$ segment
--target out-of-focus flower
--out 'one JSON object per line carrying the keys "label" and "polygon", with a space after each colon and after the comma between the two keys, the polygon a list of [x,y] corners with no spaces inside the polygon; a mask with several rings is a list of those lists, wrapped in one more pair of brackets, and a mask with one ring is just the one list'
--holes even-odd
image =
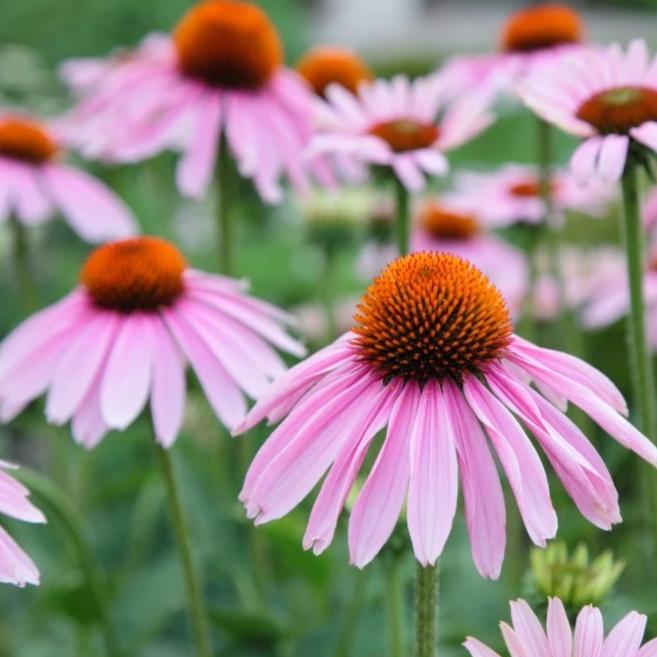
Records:
{"label": "out-of-focus flower", "polygon": [[317,130],[308,152],[309,157],[326,156],[364,164],[390,167],[399,180],[411,191],[418,191],[425,187],[425,175],[444,175],[449,167],[444,153],[458,147],[484,130],[493,120],[489,110],[490,96],[485,93],[473,93],[453,102],[446,102],[444,85],[436,76],[411,80],[401,75],[389,81],[380,79],[370,83],[361,84],[355,96],[336,84],[326,89],[326,101],[318,119]]}
{"label": "out-of-focus flower", "polygon": [[560,598],[568,609],[578,609],[588,604],[600,604],[610,592],[625,567],[623,562],[615,561],[611,550],[605,551],[591,561],[587,546],[580,543],[570,555],[566,544],[559,542],[553,542],[545,550],[532,549],[530,553],[531,575],[533,585],[542,596]]}
{"label": "out-of-focus flower", "polygon": [[300,334],[309,340],[316,343],[326,339],[327,333],[335,327],[340,333],[349,330],[353,323],[353,318],[359,298],[346,298],[344,299],[337,299],[333,305],[333,319],[336,327],[328,326],[325,310],[317,303],[298,306],[291,310],[298,323],[298,330]]}
{"label": "out-of-focus flower", "polygon": [[350,49],[342,47],[320,46],[312,49],[303,56],[297,64],[296,68],[298,72],[308,83],[317,95],[324,96],[327,87],[332,84],[338,84],[352,93],[356,93],[360,84],[365,81],[369,81],[373,79],[372,73],[363,59]]}
{"label": "out-of-focus flower", "polygon": [[[508,164],[494,172],[463,172],[456,177],[455,186],[456,193],[467,195],[471,203],[491,227],[501,227],[523,222],[534,224],[542,223],[547,215],[541,195],[538,171],[536,167],[516,164]],[[555,171],[552,176],[550,190],[554,211],[561,214],[565,211],[574,211],[600,217],[607,209],[613,193],[609,186],[593,181],[583,184],[566,171]]]}
{"label": "out-of-focus flower", "polygon": [[418,207],[414,229],[411,238],[411,251],[431,251],[451,253],[469,261],[482,271],[502,293],[513,316],[518,312],[526,293],[528,282],[528,269],[525,256],[521,251],[488,230],[488,222],[478,214],[478,210],[467,196],[455,196],[445,195],[439,199],[426,201]]}
{"label": "out-of-focus flower", "polygon": [[[625,657],[653,657],[657,648],[657,639],[652,640],[641,646],[646,624],[646,616],[633,611],[620,620],[611,630],[605,639],[602,614],[598,608],[588,605],[579,612],[573,633],[563,602],[558,598],[550,598],[548,602],[547,620],[545,630],[527,602],[519,600],[510,603],[512,626],[502,621],[500,627],[507,649],[512,657],[537,657],[544,654],[553,657],[591,657],[595,655],[621,655]],[[467,637],[464,645],[472,657],[500,657],[497,653],[475,638]]]}
{"label": "out-of-focus flower", "polygon": [[[607,298],[611,291],[614,298],[616,289],[626,281],[626,265],[624,253],[619,249],[610,245],[586,249],[565,247],[561,249],[559,261],[563,278],[565,302],[568,308],[577,311],[586,327],[591,328],[596,325],[588,317],[589,307],[594,305],[596,299]],[[547,320],[555,319],[559,311],[559,291],[556,283],[549,272],[547,253],[541,252],[537,256],[538,274],[533,303],[533,312],[538,319]],[[609,300],[612,305],[616,303],[613,298]]]}
{"label": "out-of-focus flower", "polygon": [[590,442],[567,416],[541,394],[560,395],[578,406],[622,444],[656,465],[657,448],[622,416],[628,412],[621,394],[604,375],[576,357],[536,346],[514,335],[506,306],[500,293],[476,267],[451,254],[414,253],[393,261],[371,285],[358,307],[353,330],[281,376],[261,397],[236,431],[241,433],[266,418],[281,423],[262,446],[249,468],[240,496],[249,517],[259,524],[281,517],[300,503],[326,474],[306,530],[304,546],[319,554],[331,543],[340,513],[377,433],[388,427],[381,449],[353,507],[349,522],[350,561],[361,568],[373,559],[387,541],[406,502],[408,527],[417,559],[421,564],[435,563],[448,537],[456,509],[459,472],[464,493],[465,511],[475,564],[482,575],[496,579],[500,572],[505,546],[505,504],[499,477],[489,446],[489,438],[508,478],[530,538],[541,547],[556,533],[557,523],[544,467],[525,430],[531,431],[583,516],[604,530],[620,520],[617,493],[606,466]]}
{"label": "out-of-focus flower", "polygon": [[151,35],[127,57],[111,56],[107,67],[91,85],[91,91],[62,123],[68,138],[88,156],[123,162],[141,161],[167,148],[182,152],[176,175],[178,188],[185,196],[198,197],[203,195],[213,175],[220,146],[229,149],[236,161],[240,174],[252,180],[261,197],[268,202],[278,202],[283,198],[279,179],[283,173],[302,191],[308,184],[302,154],[312,132],[313,95],[298,75],[283,65],[283,50],[276,30],[264,12],[254,4],[229,0],[203,0],[192,7],[182,18],[171,35]]}
{"label": "out-of-focus flower", "polygon": [[99,181],[83,171],[67,165],[61,161],[62,147],[56,136],[43,124],[25,116],[0,114],[0,223],[11,217],[27,226],[45,223],[59,212],[79,236],[88,242],[100,242],[127,236],[136,232],[135,222],[129,209],[115,194]]}
{"label": "out-of-focus flower", "polygon": [[[0,488],[2,492],[0,496],[0,514],[23,521],[33,523],[46,523],[45,516],[28,499],[29,491],[25,486],[13,478],[7,471],[17,467],[5,461],[0,461]],[[27,554],[20,548],[3,527],[0,526],[0,582],[13,584],[21,587],[27,584],[39,585],[40,577],[39,572],[36,566]]]}
{"label": "out-of-focus flower", "polygon": [[657,59],[650,60],[645,41],[635,39],[624,52],[616,43],[602,51],[584,50],[564,55],[535,69],[519,86],[519,93],[526,104],[542,118],[569,133],[585,139],[571,157],[571,169],[576,177],[583,180],[595,177],[607,182],[616,182],[622,176],[631,141],[657,152]]}
{"label": "out-of-focus flower", "polygon": [[6,422],[18,414],[32,400],[47,391],[46,418],[59,426],[71,420],[74,439],[88,448],[95,446],[110,429],[124,430],[139,416],[150,395],[150,408],[156,439],[167,448],[177,437],[184,411],[186,360],[191,365],[215,413],[228,428],[234,428],[245,416],[246,404],[242,391],[254,399],[264,392],[270,379],[284,372],[285,365],[270,344],[298,356],[305,354],[302,346],[281,328],[292,319],[281,310],[245,294],[239,281],[190,269],[176,247],[158,238],[142,237],[106,244],[93,252],[81,270],[80,285],[59,302],[39,312],[15,329],[0,345],[0,417]]}

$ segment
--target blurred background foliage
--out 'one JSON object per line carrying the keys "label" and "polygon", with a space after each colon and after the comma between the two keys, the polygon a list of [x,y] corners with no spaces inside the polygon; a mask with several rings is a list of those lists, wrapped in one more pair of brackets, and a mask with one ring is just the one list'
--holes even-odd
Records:
{"label": "blurred background foliage", "polygon": [[[383,555],[361,573],[348,566],[344,520],[332,546],[319,558],[301,550],[301,539],[309,509],[308,501],[284,519],[258,529],[257,551],[249,547],[250,530],[237,499],[243,465],[238,444],[219,425],[192,380],[185,426],[173,451],[203,571],[220,654],[238,657],[379,657],[386,653],[385,578],[396,571],[406,584],[407,620],[410,628],[413,560],[405,548],[405,528]],[[164,501],[147,424],[141,421],[122,434],[114,433],[89,454],[72,444],[68,431],[46,426],[41,403],[35,405],[10,426],[0,429],[1,453],[47,475],[94,555],[91,566],[104,593],[101,603],[116,629],[116,640],[124,657],[182,657],[189,654],[183,590],[164,508]],[[49,115],[66,107],[69,100],[53,72],[61,58],[105,53],[120,45],[133,44],[152,29],[168,30],[190,3],[171,0],[3,0],[0,12],[0,101],[5,106],[26,106]],[[62,521],[59,509],[44,507],[51,520],[46,527],[6,523],[40,566],[43,585],[29,590],[0,587],[0,657],[102,657],[98,602],[85,587],[80,549]],[[646,536],[645,512],[641,503],[637,459],[599,432],[592,435],[620,490],[625,523],[606,535],[584,521],[556,481],[551,488],[560,519],[559,538],[569,547],[584,542],[592,559],[609,548],[626,563],[613,594],[603,604],[608,623],[634,607],[650,615],[650,635],[657,633],[657,599],[646,581],[654,581],[655,559]],[[442,560],[440,626],[442,656],[465,655],[460,643],[471,633],[500,649],[497,620],[508,617],[507,600],[520,595],[536,596],[537,584],[528,573],[530,543],[520,530],[515,504],[508,504],[509,546],[502,579],[496,583],[480,579],[473,567],[461,512]],[[279,208],[263,208],[246,182],[240,180],[237,271],[251,280],[254,293],[288,308],[317,302],[323,262],[316,245],[309,241],[298,208],[291,200]],[[157,233],[178,243],[194,267],[215,268],[213,197],[200,205],[180,200],[173,185],[174,157],[166,154],[139,166],[108,168],[95,164],[84,165],[111,185],[134,209],[145,233]],[[90,248],[77,240],[63,222],[51,222],[30,236],[41,306],[54,301],[76,284],[78,269]],[[453,169],[469,166],[495,167],[505,161],[532,162],[534,121],[524,113],[507,109],[493,128],[453,155]],[[586,358],[613,378],[626,394],[629,388],[622,325],[585,336]],[[289,61],[294,61],[311,40],[307,27],[310,3],[292,0],[262,1],[283,34]],[[12,282],[10,234],[0,229],[0,334],[5,335],[19,320],[22,311]],[[360,294],[364,288],[353,267],[364,237],[362,225],[339,251],[333,285],[341,298]],[[569,240],[584,246],[618,240],[618,223],[613,213],[602,221],[571,216],[566,231]],[[430,55],[419,65],[404,60],[372,62],[382,72],[423,69],[433,63]],[[542,332],[543,343],[560,346],[560,337],[547,325]],[[560,159],[564,162],[573,142],[564,137],[559,140]],[[263,428],[249,436],[252,450],[265,438]]]}

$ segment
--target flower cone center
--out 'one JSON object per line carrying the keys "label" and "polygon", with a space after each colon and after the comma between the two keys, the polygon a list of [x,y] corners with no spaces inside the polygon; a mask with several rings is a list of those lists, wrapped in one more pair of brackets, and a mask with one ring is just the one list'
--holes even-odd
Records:
{"label": "flower cone center", "polygon": [[58,146],[43,128],[37,122],[20,118],[6,118],[0,120],[0,155],[33,164],[42,164],[53,158],[58,153]]}
{"label": "flower cone center", "polygon": [[171,305],[183,291],[183,273],[187,265],[180,252],[171,244],[161,239],[153,237],[137,237],[103,245],[92,252],[82,269],[80,279],[97,306],[122,312],[143,311],[153,311],[163,306]]}
{"label": "flower cone center", "polygon": [[420,252],[398,258],[388,265],[369,287],[362,299],[355,316],[356,343],[362,359],[374,367],[386,382],[398,377],[423,384],[430,379],[441,380],[448,378],[459,381],[465,372],[477,372],[481,366],[499,356],[508,343],[512,330],[509,314],[502,295],[480,271],[468,262],[450,254],[433,252]]}
{"label": "flower cone center", "polygon": [[517,12],[511,16],[504,27],[502,35],[502,50],[509,52],[529,52],[567,44],[580,43],[583,39],[583,27],[582,22],[578,14],[567,6],[556,4],[547,4],[528,8]]}
{"label": "flower cone center", "polygon": [[439,136],[439,131],[438,127],[432,124],[419,122],[407,119],[400,119],[391,121],[379,123],[370,128],[369,133],[385,141],[394,152],[403,152],[422,149],[432,146]]}
{"label": "flower cone center", "polygon": [[438,239],[449,240],[467,240],[472,237],[478,232],[479,228],[477,220],[475,216],[468,214],[451,211],[444,208],[437,203],[429,203],[423,207],[419,215],[420,223],[424,230],[432,236]]}
{"label": "flower cone center", "polygon": [[309,84],[317,95],[323,96],[326,89],[330,84],[337,83],[352,93],[356,93],[360,82],[370,80],[374,77],[364,61],[349,49],[333,47],[317,47],[308,52],[297,64],[297,71]]}
{"label": "flower cone center", "polygon": [[264,86],[283,62],[283,52],[281,43],[275,28],[265,13],[257,5],[230,0],[204,0],[190,9],[179,22],[173,34],[181,71],[186,75],[200,79],[211,85],[239,89],[258,89]]}
{"label": "flower cone center", "polygon": [[584,102],[577,111],[577,118],[590,124],[601,134],[625,134],[631,129],[649,121],[657,121],[657,91],[647,87],[637,86],[625,86],[614,88],[597,93]]}

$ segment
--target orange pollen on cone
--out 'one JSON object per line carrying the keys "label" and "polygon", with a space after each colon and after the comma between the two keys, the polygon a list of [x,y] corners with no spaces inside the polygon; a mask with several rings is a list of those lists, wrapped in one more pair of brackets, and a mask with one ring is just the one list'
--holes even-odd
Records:
{"label": "orange pollen on cone", "polygon": [[649,121],[657,121],[657,90],[648,87],[638,86],[622,86],[598,92],[583,103],[579,108],[576,115],[579,119],[593,126],[601,134],[625,134],[631,129]]}
{"label": "orange pollen on cone", "polygon": [[403,152],[428,148],[438,139],[440,133],[438,127],[430,123],[422,123],[414,120],[404,119],[400,119],[376,124],[368,130],[368,133],[383,140],[396,152]]}
{"label": "orange pollen on cone", "polygon": [[277,31],[263,10],[253,4],[231,0],[203,0],[190,9],[181,19],[173,34],[180,69],[185,75],[203,80],[210,85],[241,89],[259,89],[265,85],[283,62],[283,49]]}
{"label": "orange pollen on cone", "polygon": [[[526,198],[541,197],[541,186],[539,180],[528,180],[511,185],[507,192],[513,196]],[[556,185],[553,180],[549,185],[549,191],[553,194],[556,190]]]}
{"label": "orange pollen on cone", "polygon": [[317,95],[323,96],[326,89],[329,85],[334,83],[342,86],[352,93],[356,93],[359,85],[362,81],[368,81],[373,79],[372,73],[365,62],[353,52],[346,48],[322,46],[311,50],[302,57],[296,67],[297,71],[309,84]]}
{"label": "orange pollen on cone", "polygon": [[467,240],[475,235],[479,229],[478,221],[474,215],[447,210],[438,203],[432,202],[426,204],[420,211],[418,216],[420,223],[424,230],[435,238],[447,240]]}
{"label": "orange pollen on cone", "polygon": [[512,329],[509,313],[502,295],[476,267],[454,255],[436,252],[419,252],[398,258],[388,265],[369,287],[362,299],[354,316],[357,347],[361,358],[375,368],[386,382],[398,377],[416,381],[421,385],[431,379],[440,381],[446,378],[459,381],[466,372],[476,373],[486,363],[501,356],[511,337]]}
{"label": "orange pollen on cone", "polygon": [[171,244],[159,238],[153,237],[137,237],[103,245],[93,251],[82,268],[80,280],[97,306],[127,313],[134,311],[155,311],[161,307],[171,305],[184,290],[183,275],[187,265],[181,253]]}
{"label": "orange pollen on cone", "polygon": [[34,164],[42,164],[54,158],[60,148],[39,123],[28,119],[11,117],[0,119],[0,155]]}
{"label": "orange pollen on cone", "polygon": [[546,4],[527,8],[517,12],[508,19],[503,29],[501,40],[501,49],[508,52],[529,52],[567,44],[580,43],[584,37],[584,29],[580,16],[569,7],[559,4]]}

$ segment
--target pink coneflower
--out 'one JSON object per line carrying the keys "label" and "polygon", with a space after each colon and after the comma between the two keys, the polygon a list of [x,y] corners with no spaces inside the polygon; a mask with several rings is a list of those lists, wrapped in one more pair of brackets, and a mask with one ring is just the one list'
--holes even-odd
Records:
{"label": "pink coneflower", "polygon": [[349,48],[330,46],[318,46],[307,52],[297,63],[296,70],[308,83],[317,95],[324,96],[326,89],[332,84],[338,84],[352,93],[356,93],[360,83],[373,80],[373,75],[365,61]]}
{"label": "pink coneflower", "polygon": [[343,158],[364,164],[390,167],[409,191],[420,191],[425,186],[425,175],[444,175],[449,167],[444,153],[461,145],[485,129],[493,119],[489,111],[490,97],[487,93],[471,94],[453,102],[446,102],[444,84],[436,77],[421,78],[411,82],[405,76],[397,76],[390,81],[379,79],[371,83],[361,83],[355,96],[338,85],[331,86],[325,91],[326,99],[318,121],[318,127],[308,152],[310,157],[320,155]]}
{"label": "pink coneflower", "polygon": [[64,164],[61,160],[62,148],[56,137],[44,124],[22,116],[5,114],[0,116],[0,223],[11,217],[26,225],[36,225],[45,222],[59,212],[79,236],[90,242],[100,242],[127,236],[135,233],[135,223],[127,206],[99,181],[83,171]]}
{"label": "pink coneflower", "polygon": [[[651,657],[657,647],[657,640],[653,639],[641,647],[647,620],[646,616],[635,611],[630,612],[613,627],[605,638],[602,614],[598,608],[588,605],[579,610],[573,633],[563,602],[558,598],[549,598],[545,630],[528,604],[522,599],[510,603],[512,622],[511,626],[504,622],[500,623],[501,632],[511,657],[586,657],[618,655],[624,657]],[[467,637],[464,645],[472,657],[500,657],[497,653],[474,637]]]}
{"label": "pink coneflower", "polygon": [[606,530],[620,520],[617,494],[607,468],[589,441],[564,413],[545,398],[568,400],[580,407],[617,440],[653,464],[657,464],[657,448],[622,416],[628,411],[620,393],[605,376],[581,360],[566,354],[538,347],[514,335],[502,294],[474,266],[451,254],[415,253],[395,260],[376,278],[361,301],[353,330],[280,377],[260,399],[236,431],[244,431],[266,418],[282,422],[260,449],[250,467],[240,496],[250,517],[260,524],[283,516],[302,501],[328,471],[312,511],[303,544],[320,554],[332,541],[338,517],[377,433],[387,427],[387,434],[373,466],[353,506],[349,523],[350,562],[361,568],[375,557],[390,535],[406,501],[408,526],[417,560],[424,565],[436,562],[449,534],[456,509],[459,471],[474,561],[481,574],[495,579],[500,573],[505,543],[505,505],[501,486],[489,445],[490,441],[509,480],[531,540],[542,547],[557,531],[557,519],[550,497],[546,472],[520,421],[531,431],[580,511],[589,521]]}
{"label": "pink coneflower", "polygon": [[311,135],[312,94],[300,77],[283,65],[283,50],[278,34],[266,14],[254,4],[229,0],[205,0],[194,5],[182,18],[170,36],[153,35],[121,62],[115,56],[105,76],[94,85],[94,92],[69,116],[69,136],[87,155],[122,162],[139,161],[167,149],[182,151],[176,175],[179,190],[187,196],[200,197],[206,189],[214,171],[222,134],[242,176],[252,179],[261,197],[268,202],[279,202],[282,198],[280,176],[285,173],[298,188],[305,188],[306,180],[301,154]]}
{"label": "pink coneflower", "polygon": [[[497,171],[488,173],[478,172],[465,172],[456,177],[456,191],[467,195],[472,204],[486,221],[493,227],[501,227],[521,223],[537,224],[544,221],[547,213],[541,194],[538,169],[536,167],[516,164],[507,164]],[[581,212],[593,216],[602,215],[611,199],[609,187],[593,181],[587,184],[583,184],[566,171],[556,171],[552,175],[550,189],[553,211],[561,215],[565,211]]]}
{"label": "pink coneflower", "polygon": [[646,44],[641,40],[634,40],[624,53],[616,43],[603,51],[583,51],[567,55],[536,69],[518,89],[522,98],[538,115],[567,132],[585,139],[572,156],[571,169],[578,178],[597,177],[604,181],[613,182],[619,180],[624,170],[631,141],[637,142],[652,150],[657,150],[657,60],[650,61]]}
{"label": "pink coneflower", "polygon": [[527,289],[528,279],[528,269],[525,257],[522,252],[488,230],[487,221],[481,216],[469,197],[445,195],[438,200],[427,200],[419,207],[416,218],[416,225],[411,236],[411,251],[431,251],[451,253],[469,261],[482,271],[501,292],[513,314],[519,310]]}
{"label": "pink coneflower", "polygon": [[[0,461],[0,513],[19,520],[32,523],[42,523],[46,522],[45,516],[28,500],[29,490],[9,475],[7,471],[17,467],[5,461]],[[0,527],[0,582],[13,584],[21,587],[27,584],[38,585],[40,578],[39,571],[31,559],[14,541],[4,528]]]}
{"label": "pink coneflower", "polygon": [[252,397],[260,396],[271,378],[282,373],[285,366],[270,344],[300,356],[305,350],[281,328],[290,318],[277,308],[246,295],[238,281],[190,269],[176,247],[155,237],[142,237],[106,244],[92,253],[82,269],[79,286],[58,303],[42,311],[23,323],[0,345],[0,415],[5,422],[19,413],[29,402],[47,391],[46,416],[51,423],[63,424],[71,420],[74,439],[88,448],[96,445],[110,429],[123,430],[136,419],[149,399],[156,439],[167,448],[178,434],[184,411],[186,360],[191,365],[216,415],[230,429],[241,421],[247,409],[242,391]]}

